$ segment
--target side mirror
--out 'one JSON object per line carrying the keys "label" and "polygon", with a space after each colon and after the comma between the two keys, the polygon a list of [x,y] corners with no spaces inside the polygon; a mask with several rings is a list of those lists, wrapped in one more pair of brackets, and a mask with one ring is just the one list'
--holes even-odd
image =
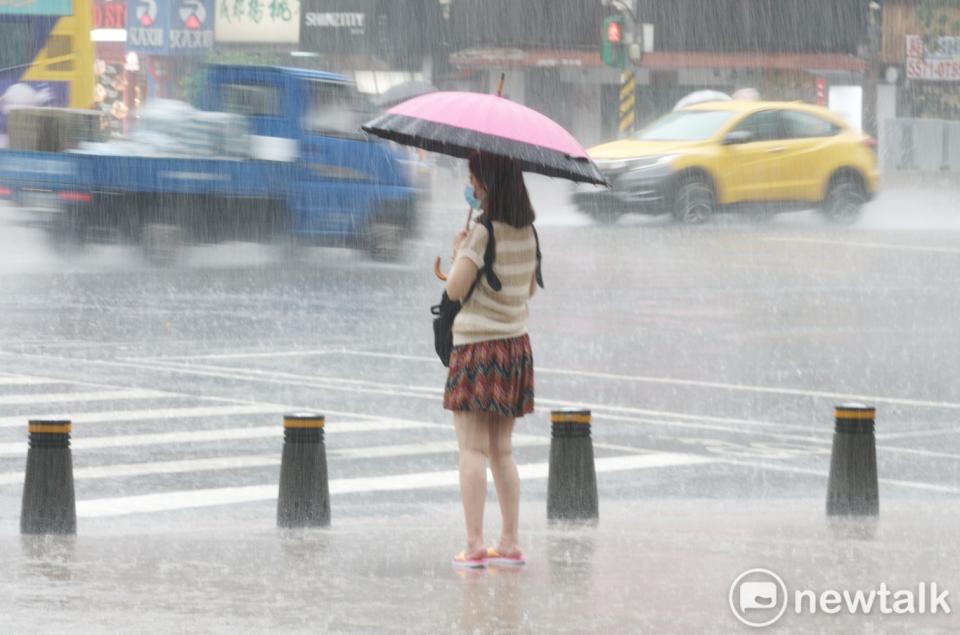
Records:
{"label": "side mirror", "polygon": [[725,136],[722,142],[723,145],[732,145],[748,143],[753,140],[753,133],[746,130],[734,130]]}

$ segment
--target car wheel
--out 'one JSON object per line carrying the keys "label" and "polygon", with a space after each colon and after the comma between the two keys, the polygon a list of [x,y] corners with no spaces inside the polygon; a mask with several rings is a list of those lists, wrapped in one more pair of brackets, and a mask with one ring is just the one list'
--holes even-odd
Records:
{"label": "car wheel", "polygon": [[866,199],[861,186],[855,179],[848,177],[840,177],[833,181],[821,206],[821,213],[830,221],[837,224],[851,224],[859,218]]}
{"label": "car wheel", "polygon": [[86,246],[86,228],[79,219],[65,213],[53,220],[46,230],[48,243],[52,249],[60,255],[68,257],[73,256],[83,251]]}
{"label": "car wheel", "polygon": [[588,213],[595,222],[606,225],[612,224],[618,221],[622,214],[621,211],[609,207],[595,206],[588,211]]}
{"label": "car wheel", "polygon": [[690,178],[682,183],[677,191],[674,203],[673,214],[676,220],[685,224],[702,224],[708,221],[714,212],[715,204],[714,193],[711,185],[701,178]]}
{"label": "car wheel", "polygon": [[184,244],[183,231],[179,226],[175,225],[156,223],[149,223],[142,229],[142,248],[145,259],[152,265],[164,267],[176,264],[182,256]]}

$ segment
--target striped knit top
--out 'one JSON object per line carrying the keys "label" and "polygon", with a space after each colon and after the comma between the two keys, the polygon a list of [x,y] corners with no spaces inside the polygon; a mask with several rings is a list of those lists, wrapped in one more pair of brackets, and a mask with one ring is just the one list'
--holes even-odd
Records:
{"label": "striped knit top", "polygon": [[[456,316],[452,329],[454,346],[490,340],[513,338],[527,333],[528,303],[530,288],[536,268],[536,240],[532,226],[517,228],[505,223],[493,220],[492,225],[495,236],[495,257],[493,271],[502,283],[501,291],[494,291],[489,285],[485,277],[481,277],[472,294]],[[483,257],[488,239],[487,231],[483,224],[474,222],[461,246],[457,256],[468,258],[479,268],[483,267]]]}

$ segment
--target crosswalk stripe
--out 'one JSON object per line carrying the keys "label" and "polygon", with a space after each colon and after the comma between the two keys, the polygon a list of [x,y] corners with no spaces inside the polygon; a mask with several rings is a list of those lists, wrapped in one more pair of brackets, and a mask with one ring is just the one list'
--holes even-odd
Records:
{"label": "crosswalk stripe", "polygon": [[82,402],[139,399],[145,399],[171,396],[171,393],[151,390],[132,389],[109,391],[61,393],[47,393],[6,395],[0,396],[0,405],[15,405],[38,404],[66,402]]}
{"label": "crosswalk stripe", "polygon": [[[71,443],[72,450],[82,450],[204,442],[227,441],[276,437],[279,441],[284,437],[281,425],[264,426],[148,434],[131,434],[115,436],[74,439]],[[424,428],[441,426],[433,423],[392,420],[374,420],[372,421],[352,421],[338,422],[325,428],[325,435],[355,432],[367,432]],[[27,448],[26,440],[19,442],[0,444],[0,456],[14,456],[24,454]]]}
{"label": "crosswalk stripe", "polygon": [[224,406],[129,410],[73,413],[62,413],[0,417],[0,428],[26,426],[27,419],[69,419],[75,424],[101,423],[125,421],[141,421],[240,415],[265,414],[276,414],[297,411],[297,407],[272,404],[242,404]]}
{"label": "crosswalk stripe", "polygon": [[[100,479],[161,474],[188,473],[281,465],[281,456],[278,452],[272,454],[250,455],[111,465],[74,468],[74,480]],[[361,459],[424,455],[429,454],[452,453],[459,450],[455,441],[441,441],[396,445],[334,449],[326,451],[329,459]],[[514,448],[550,445],[549,438],[523,435],[513,439]],[[22,484],[24,477],[23,472],[0,473],[0,485]]]}
{"label": "crosswalk stripe", "polygon": [[43,377],[19,376],[0,376],[0,386],[42,385],[46,384],[57,383],[72,384],[76,382],[62,380],[42,378]]}
{"label": "crosswalk stripe", "polygon": [[[99,479],[164,474],[186,473],[279,465],[281,461],[280,454],[265,455],[235,456],[160,462],[109,465],[84,468],[74,468],[74,480]],[[23,473],[0,473],[0,485],[21,484],[24,479]]]}
{"label": "crosswalk stripe", "polygon": [[[122,497],[83,500],[77,502],[77,515],[84,518],[107,517],[263,501],[276,500],[279,486],[275,484],[179,491]],[[330,480],[329,487],[331,495],[353,493],[452,487],[460,483],[458,470],[442,471]],[[708,457],[671,453],[647,454],[598,458],[594,461],[598,473],[709,463],[716,461]],[[521,479],[542,479],[548,477],[549,463],[532,463],[518,466]]]}

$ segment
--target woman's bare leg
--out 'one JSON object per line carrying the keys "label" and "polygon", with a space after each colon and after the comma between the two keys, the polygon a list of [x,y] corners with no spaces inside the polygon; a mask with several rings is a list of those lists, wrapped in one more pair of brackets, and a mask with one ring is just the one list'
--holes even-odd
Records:
{"label": "woman's bare leg", "polygon": [[457,434],[459,450],[459,477],[467,534],[467,554],[471,555],[483,548],[483,514],[487,488],[486,472],[489,453],[489,432],[490,422],[488,417],[480,413],[454,412],[454,422]]}
{"label": "woman's bare leg", "polygon": [[513,417],[495,416],[489,427],[489,452],[491,468],[502,517],[501,535],[497,548],[501,553],[511,554],[519,550],[519,536],[518,538],[520,484],[518,470],[513,455],[511,437],[515,422]]}

